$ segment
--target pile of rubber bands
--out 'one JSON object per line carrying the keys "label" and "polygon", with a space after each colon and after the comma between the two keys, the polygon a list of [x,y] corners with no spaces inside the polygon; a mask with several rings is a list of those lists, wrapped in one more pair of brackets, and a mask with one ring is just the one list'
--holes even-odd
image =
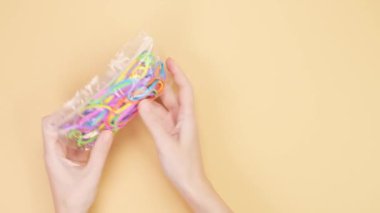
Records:
{"label": "pile of rubber bands", "polygon": [[144,51],[130,62],[125,70],[105,88],[101,90],[82,108],[74,119],[62,126],[67,131],[66,136],[70,141],[74,141],[78,147],[92,147],[99,133],[103,130],[111,130],[115,132],[127,124],[137,112],[138,103],[142,100],[148,98],[154,98],[158,96],[163,89],[166,76],[164,66],[162,61],[156,59],[154,55],[149,51]]}

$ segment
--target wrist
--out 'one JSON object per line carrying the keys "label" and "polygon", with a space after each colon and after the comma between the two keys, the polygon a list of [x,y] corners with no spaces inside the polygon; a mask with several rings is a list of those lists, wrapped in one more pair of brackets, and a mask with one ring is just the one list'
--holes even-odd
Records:
{"label": "wrist", "polygon": [[200,176],[193,177],[188,179],[181,184],[181,186],[179,186],[179,190],[185,195],[190,198],[196,197],[197,194],[199,198],[200,193],[201,194],[203,194],[204,191],[208,191],[211,187],[212,188],[209,181],[206,176],[202,175],[198,175]]}
{"label": "wrist", "polygon": [[86,213],[89,211],[87,210],[82,209],[78,208],[64,207],[63,207],[57,207],[56,209],[56,213]]}
{"label": "wrist", "polygon": [[89,208],[87,208],[83,206],[77,205],[73,205],[66,203],[61,203],[56,205],[55,204],[55,209],[56,213],[87,213]]}

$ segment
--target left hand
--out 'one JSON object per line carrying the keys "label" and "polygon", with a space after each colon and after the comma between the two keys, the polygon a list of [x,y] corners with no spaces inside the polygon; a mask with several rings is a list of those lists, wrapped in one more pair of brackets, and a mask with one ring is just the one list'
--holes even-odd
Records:
{"label": "left hand", "polygon": [[112,144],[113,136],[111,131],[103,131],[99,136],[91,152],[91,154],[87,164],[83,166],[74,165],[69,160],[65,159],[64,149],[58,141],[58,131],[54,123],[57,119],[55,115],[45,117],[42,122],[44,141],[44,153],[45,163],[51,186],[56,212],[61,213],[83,213],[88,211],[95,199],[99,182],[108,153]]}

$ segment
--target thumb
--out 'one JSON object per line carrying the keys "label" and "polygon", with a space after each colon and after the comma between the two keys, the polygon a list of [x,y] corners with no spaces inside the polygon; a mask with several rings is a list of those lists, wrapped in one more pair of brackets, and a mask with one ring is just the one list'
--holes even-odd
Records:
{"label": "thumb", "polygon": [[108,130],[105,130],[100,133],[91,152],[90,158],[88,163],[88,167],[96,170],[100,173],[102,170],[108,155],[113,139],[113,135],[112,131]]}
{"label": "thumb", "polygon": [[161,141],[163,138],[167,138],[168,134],[164,127],[164,121],[165,113],[167,113],[165,109],[159,104],[149,100],[144,100],[140,102],[138,107],[140,115],[144,123],[145,124],[155,140],[157,142]]}

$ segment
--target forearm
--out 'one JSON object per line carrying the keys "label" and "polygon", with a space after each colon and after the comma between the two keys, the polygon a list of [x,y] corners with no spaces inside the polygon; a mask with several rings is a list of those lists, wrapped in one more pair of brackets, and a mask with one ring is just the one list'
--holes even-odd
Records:
{"label": "forearm", "polygon": [[74,205],[74,204],[59,202],[61,203],[55,203],[55,212],[58,213],[87,213],[89,208],[89,207],[82,205]]}
{"label": "forearm", "polygon": [[200,213],[210,212],[217,213],[227,213],[232,212],[213,188],[209,180],[205,177],[197,178],[187,182],[187,183],[180,187],[179,191],[187,202],[195,212]]}

